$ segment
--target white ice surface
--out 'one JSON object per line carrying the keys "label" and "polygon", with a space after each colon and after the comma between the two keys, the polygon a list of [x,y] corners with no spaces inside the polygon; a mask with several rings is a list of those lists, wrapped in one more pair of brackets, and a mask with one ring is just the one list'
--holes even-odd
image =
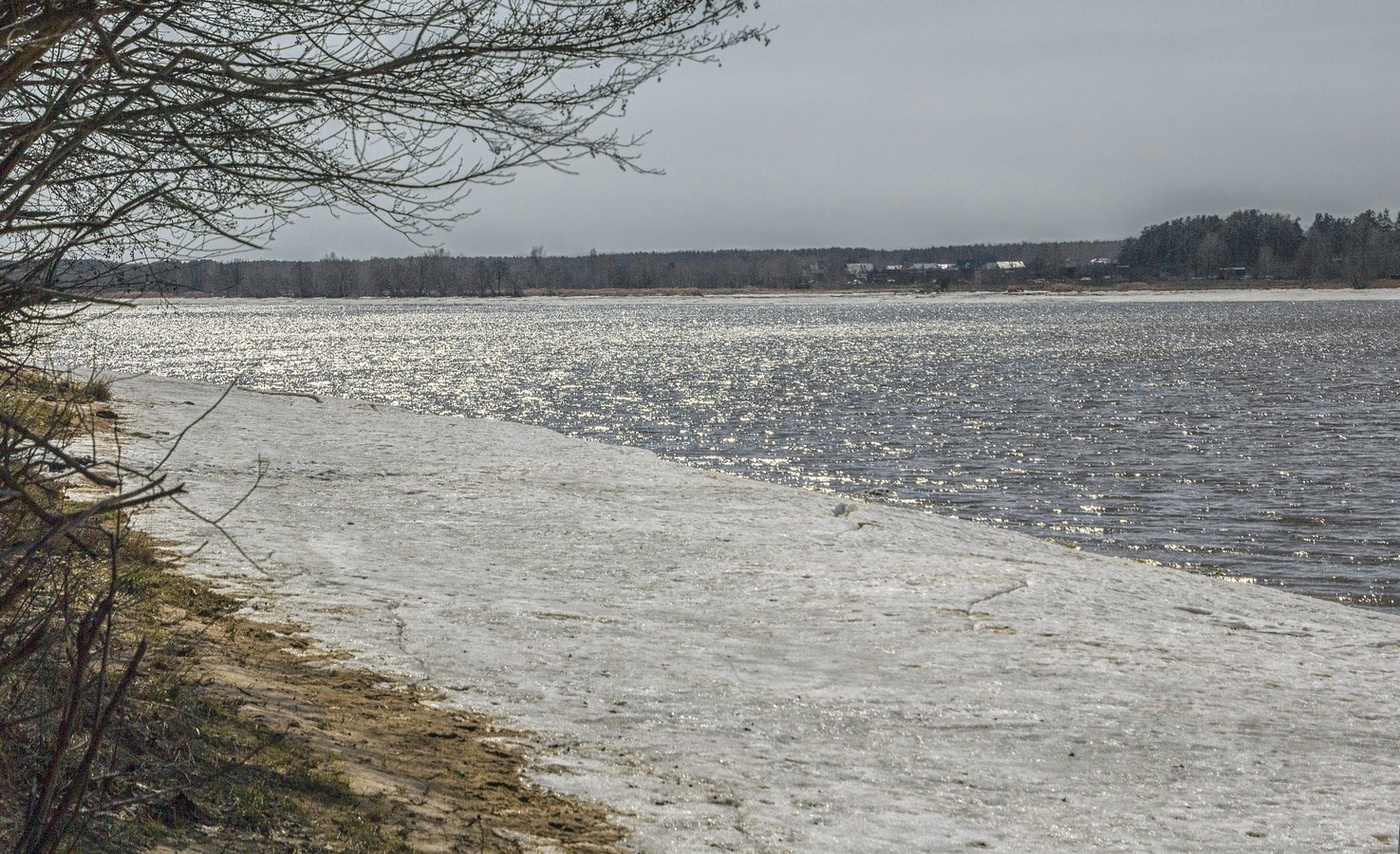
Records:
{"label": "white ice surface", "polygon": [[[237,392],[189,433],[167,467],[202,511],[222,512],[249,486],[260,456],[268,466],[262,484],[226,523],[264,571],[254,570],[199,522],[165,510],[148,515],[145,526],[188,543],[211,540],[190,570],[229,581],[274,616],[296,618],[360,663],[438,686],[463,706],[486,711],[536,732],[536,774],[543,783],[610,803],[643,851],[1143,851],[1392,852],[1400,808],[1400,619],[1282,593],[1077,552],[1015,534],[911,511],[694,470],[637,450],[566,438],[545,430],[497,422],[423,416],[371,404]],[[154,435],[125,438],[126,460],[152,460],[220,391],[205,385],[146,378],[119,382],[125,429]]]}

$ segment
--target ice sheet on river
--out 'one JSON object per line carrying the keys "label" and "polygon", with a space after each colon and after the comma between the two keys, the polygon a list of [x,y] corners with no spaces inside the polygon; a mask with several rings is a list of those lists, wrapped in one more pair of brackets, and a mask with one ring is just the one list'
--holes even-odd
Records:
{"label": "ice sheet on river", "polygon": [[[424,416],[362,403],[236,392],[188,434],[168,468],[190,484],[192,505],[218,513],[247,489],[260,457],[268,467],[261,485],[226,523],[266,572],[252,569],[196,521],[168,512],[151,515],[147,527],[210,546],[191,562],[195,573],[225,577],[277,616],[294,617],[365,664],[434,684],[464,706],[489,711],[537,732],[538,777],[548,785],[604,800],[621,812],[639,850],[839,851],[872,850],[1394,851],[1400,793],[1396,751],[1400,722],[1400,619],[1300,597],[1092,555],[923,513],[699,471],[640,452],[507,423]],[[153,459],[220,391],[191,383],[145,378],[119,383],[126,418],[128,459]]]}

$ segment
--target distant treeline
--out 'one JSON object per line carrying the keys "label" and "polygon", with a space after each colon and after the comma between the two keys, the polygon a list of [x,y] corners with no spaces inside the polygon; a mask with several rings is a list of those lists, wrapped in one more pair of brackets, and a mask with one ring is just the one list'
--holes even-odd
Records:
{"label": "distant treeline", "polygon": [[[1000,287],[1015,283],[1093,279],[1110,281],[1212,279],[1287,280],[1348,283],[1358,287],[1375,280],[1400,276],[1400,230],[1388,211],[1367,211],[1349,219],[1319,212],[1306,230],[1290,215],[1246,210],[1228,214],[1185,217],[1145,227],[1139,236],[1122,240],[955,245],[901,250],[832,247],[823,249],[691,251],[644,253],[593,253],[583,256],[549,256],[539,247],[522,257],[461,257],[434,250],[414,257],[355,260],[330,255],[318,261],[201,261],[126,268],[123,274],[134,291],[158,283],[166,292],[240,297],[494,296],[639,290],[686,292],[807,290],[871,284],[898,284],[925,288]],[[1022,262],[1013,269],[996,269],[994,262]]]}
{"label": "distant treeline", "polygon": [[742,250],[593,254],[571,257],[549,256],[540,248],[523,257],[459,257],[435,251],[412,257],[353,260],[330,255],[319,261],[246,261],[174,263],[127,271],[132,290],[143,290],[153,281],[174,292],[245,297],[484,296],[652,289],[686,292],[709,291],[798,290],[840,287],[851,284],[848,263],[871,263],[879,271],[903,265],[898,281],[933,285],[936,272],[909,270],[910,265],[919,264],[1041,259],[1056,269],[1065,257],[1089,258],[1116,255],[1121,241],[1082,241],[1059,243],[986,244],[899,250],[840,248],[797,250]]}
{"label": "distant treeline", "polygon": [[1297,219],[1284,214],[1245,210],[1222,217],[1211,215],[1182,218],[1147,227],[1140,236],[1124,241],[1119,254],[1119,265],[1136,278],[1157,279],[1210,278],[1287,279],[1305,281],[1339,281],[1360,287],[1374,280],[1400,276],[1400,235],[1388,209],[1378,214],[1370,209],[1349,219],[1319,212],[1305,232]]}

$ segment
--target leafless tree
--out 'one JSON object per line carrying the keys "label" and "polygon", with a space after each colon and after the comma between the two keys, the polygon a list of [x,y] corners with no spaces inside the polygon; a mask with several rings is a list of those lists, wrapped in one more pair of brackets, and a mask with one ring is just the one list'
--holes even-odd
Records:
{"label": "leafless tree", "polygon": [[[635,170],[638,138],[619,135],[614,122],[638,87],[680,62],[709,60],[722,48],[763,36],[761,29],[738,25],[744,0],[0,0],[0,387],[0,656],[0,783],[29,781],[21,816],[12,826],[0,811],[0,833],[17,851],[38,852],[74,846],[72,829],[93,811],[91,779],[145,648],[115,655],[111,623],[123,583],[114,558],[125,511],[180,489],[165,486],[158,472],[137,472],[69,452],[70,434],[11,406],[10,385],[56,381],[34,375],[36,331],[150,266],[141,262],[199,256],[257,243],[299,213],[318,206],[366,211],[409,235],[457,220],[463,195],[475,184],[508,182],[520,168],[542,165],[563,169],[580,157],[598,157]],[[64,503],[64,484],[72,477],[113,490],[110,496],[82,509]],[[96,579],[90,591],[76,587],[78,578]]]}
{"label": "leafless tree", "polygon": [[614,121],[638,87],[682,61],[706,61],[737,42],[764,37],[761,29],[736,25],[745,0],[9,0],[0,5],[0,255],[9,261],[5,288],[23,301],[50,289],[71,292],[101,280],[125,261],[206,253],[259,242],[296,214],[317,206],[367,211],[402,231],[416,235],[461,217],[460,200],[471,185],[509,181],[520,168],[543,164],[562,169],[578,157],[602,157],[625,169],[637,169],[638,137],[620,135]]}

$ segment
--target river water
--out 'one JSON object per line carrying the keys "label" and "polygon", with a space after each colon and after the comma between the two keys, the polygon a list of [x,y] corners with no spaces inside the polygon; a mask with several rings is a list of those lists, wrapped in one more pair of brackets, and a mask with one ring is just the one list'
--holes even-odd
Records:
{"label": "river water", "polygon": [[1012,528],[1073,546],[1262,583],[1360,605],[1391,608],[1400,601],[1400,299],[1381,294],[1280,292],[1268,295],[939,297],[652,298],[386,301],[186,301],[142,304],[93,321],[58,343],[54,360],[268,389],[307,392],[394,403],[419,411],[516,420],[618,443],[648,447],[669,457],[762,479],[834,490]]}

